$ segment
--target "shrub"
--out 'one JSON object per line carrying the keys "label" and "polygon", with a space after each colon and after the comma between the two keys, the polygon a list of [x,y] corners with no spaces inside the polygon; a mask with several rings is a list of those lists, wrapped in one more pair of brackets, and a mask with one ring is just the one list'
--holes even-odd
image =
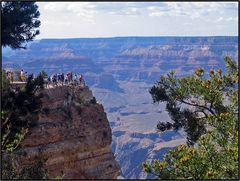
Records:
{"label": "shrub", "polygon": [[4,156],[6,157],[3,159],[2,166],[2,178],[5,179],[49,179],[48,172],[44,167],[45,166],[44,164],[46,160],[40,155],[35,157],[34,159],[34,163],[28,166],[23,166],[25,167],[20,166],[18,162],[14,157],[18,155],[9,154]]}
{"label": "shrub", "polygon": [[95,104],[97,103],[97,101],[95,97],[93,97],[90,101],[90,103]]}
{"label": "shrub", "polygon": [[[2,125],[1,129],[2,133],[2,138],[1,142],[2,146],[2,151],[12,152],[15,149],[20,145],[20,143],[28,132],[28,128],[33,127],[36,123],[36,116],[41,108],[42,104],[40,98],[41,100],[42,95],[39,90],[44,88],[42,78],[43,77],[39,76],[34,80],[32,75],[28,77],[27,82],[25,88],[18,91],[14,91],[10,89],[8,84],[5,85],[2,90],[2,116]],[[2,76],[3,80],[6,77]]]}

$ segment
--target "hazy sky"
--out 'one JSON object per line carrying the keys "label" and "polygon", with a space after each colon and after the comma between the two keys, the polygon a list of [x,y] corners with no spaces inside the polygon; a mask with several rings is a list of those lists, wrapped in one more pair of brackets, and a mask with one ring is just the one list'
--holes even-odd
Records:
{"label": "hazy sky", "polygon": [[41,23],[40,34],[36,39],[49,38],[68,38],[91,37],[104,37],[127,36],[199,36],[238,35],[238,3],[216,2],[217,3],[206,2],[182,2],[178,3],[174,2],[37,2],[41,14],[40,17]]}

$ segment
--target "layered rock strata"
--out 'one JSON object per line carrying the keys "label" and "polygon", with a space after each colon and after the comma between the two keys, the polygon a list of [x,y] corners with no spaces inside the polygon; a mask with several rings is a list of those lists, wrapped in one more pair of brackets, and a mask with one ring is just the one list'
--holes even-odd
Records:
{"label": "layered rock strata", "polygon": [[45,90],[43,92],[43,99],[42,97],[43,106],[42,110],[38,117],[38,125],[30,130],[30,133],[23,142],[18,152],[23,153],[18,158],[22,166],[26,166],[34,162],[35,156],[40,156],[46,159],[45,166],[49,173],[50,177],[54,177],[64,174],[63,179],[116,179],[120,172],[119,164],[116,162],[110,146],[112,139],[112,134],[106,114],[102,105],[91,101],[93,97],[92,93],[86,86],[85,88],[78,86],[62,86]]}

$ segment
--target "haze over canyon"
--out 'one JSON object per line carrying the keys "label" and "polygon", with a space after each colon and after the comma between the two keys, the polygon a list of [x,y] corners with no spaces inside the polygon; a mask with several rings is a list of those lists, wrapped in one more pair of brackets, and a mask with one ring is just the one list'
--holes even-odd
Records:
{"label": "haze over canyon", "polygon": [[238,37],[234,36],[218,36],[214,37],[127,37],[105,38],[86,38],[64,39],[43,39],[29,43],[27,50],[18,50],[14,51],[7,48],[3,48],[2,64],[4,68],[23,69],[29,73],[37,74],[42,69],[50,75],[54,73],[59,73],[71,71],[78,74],[83,73],[86,83],[92,91],[98,102],[102,103],[106,112],[112,131],[112,142],[111,147],[121,168],[122,176],[126,178],[150,178],[152,175],[147,175],[142,171],[141,164],[144,161],[159,158],[170,149],[181,143],[185,143],[185,133],[181,130],[177,131],[167,131],[163,133],[157,132],[156,127],[158,121],[169,121],[170,119],[165,110],[165,104],[153,104],[152,98],[148,91],[159,78],[162,75],[167,73],[171,70],[175,70],[177,76],[184,76],[192,74],[196,68],[202,67],[208,70],[211,68],[222,68],[224,64],[224,55],[230,55],[234,60],[238,60]]}

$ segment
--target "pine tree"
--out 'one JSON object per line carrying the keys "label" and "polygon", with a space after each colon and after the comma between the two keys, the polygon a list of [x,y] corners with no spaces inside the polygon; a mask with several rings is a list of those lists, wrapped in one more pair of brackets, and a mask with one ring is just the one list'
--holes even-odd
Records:
{"label": "pine tree", "polygon": [[1,11],[2,21],[1,25],[2,33],[2,37],[1,42],[2,40],[2,46],[9,46],[13,49],[26,48],[23,44],[33,40],[34,37],[40,33],[39,30],[40,22],[38,19],[40,15],[39,11],[38,10],[38,6],[34,3],[36,2],[13,1],[8,1],[10,2],[2,2],[1,7]]}
{"label": "pine tree", "polygon": [[150,92],[155,102],[167,102],[166,108],[174,123],[159,123],[158,128],[162,131],[169,129],[178,129],[182,126],[187,133],[188,141],[188,145],[181,145],[165,154],[163,160],[153,160],[151,163],[147,162],[143,163],[143,167],[146,172],[151,173],[161,179],[239,179],[238,170],[238,128],[239,124],[238,115],[238,81],[239,73],[236,62],[229,57],[225,57],[227,72],[225,73],[220,69],[217,70],[211,69],[206,77],[206,71],[202,68],[197,69],[194,76],[190,76],[178,79],[174,76],[174,72],[170,72],[167,76],[162,76],[160,80],[153,86]]}

